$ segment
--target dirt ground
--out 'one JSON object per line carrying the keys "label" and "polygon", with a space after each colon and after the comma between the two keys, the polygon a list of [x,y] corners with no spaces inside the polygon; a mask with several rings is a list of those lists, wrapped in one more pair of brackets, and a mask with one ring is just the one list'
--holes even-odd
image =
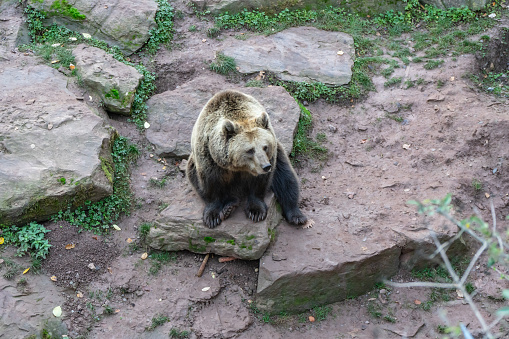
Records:
{"label": "dirt ground", "polygon": [[[393,288],[382,286],[365,295],[301,314],[272,317],[258,312],[254,304],[259,261],[236,261],[221,263],[212,255],[202,278],[195,277],[204,256],[186,252],[175,253],[162,258],[145,246],[139,236],[138,229],[143,222],[152,222],[166,205],[171,192],[182,189],[185,176],[178,168],[179,159],[166,159],[168,166],[164,171],[162,161],[150,156],[152,147],[138,130],[123,117],[110,116],[110,124],[140,147],[141,156],[132,170],[131,183],[135,198],[135,208],[130,216],[123,217],[117,224],[121,229],[106,236],[95,235],[64,223],[45,223],[52,248],[39,273],[27,275],[25,298],[30,298],[30,290],[42,279],[56,278],[55,287],[45,292],[63,298],[64,322],[72,338],[164,338],[188,330],[191,338],[419,338],[442,338],[441,326],[463,323],[474,332],[479,326],[469,306],[453,290],[438,298],[427,288]],[[402,86],[384,87],[385,78],[377,75],[374,79],[376,90],[364,99],[346,106],[333,105],[321,100],[306,105],[314,117],[313,137],[322,132],[326,137],[325,146],[331,151],[326,161],[309,160],[295,166],[302,183],[302,207],[307,214],[317,213],[322,205],[343,206],[353,195],[357,204],[366,205],[365,220],[373,220],[369,207],[374,198],[385,212],[378,211],[375,220],[391,215],[391,222],[398,222],[398,216],[416,211],[405,203],[411,199],[442,198],[448,192],[452,192],[458,216],[469,215],[475,206],[488,221],[491,217],[486,193],[493,196],[500,229],[507,228],[507,222],[502,222],[509,213],[509,180],[506,174],[509,139],[508,104],[500,99],[480,92],[467,77],[476,71],[476,61],[472,55],[461,55],[455,61],[448,57],[440,68],[426,71],[420,63],[397,69],[394,75],[409,80],[424,79],[420,85],[407,89]],[[162,49],[155,57],[143,61],[158,74],[158,92],[172,89],[198,76],[222,77],[208,70],[206,63],[212,60],[220,40],[207,38],[206,31],[213,23],[199,20],[182,1],[171,3],[185,15],[174,23],[177,31],[173,50]],[[488,322],[504,303],[500,299],[501,288],[507,288],[485,265],[482,259],[469,278],[476,290],[474,299]],[[402,270],[392,281],[415,281],[409,272]],[[163,188],[151,185],[150,178],[168,178]],[[483,190],[476,193],[471,184],[473,177],[482,181]],[[498,332],[508,338],[509,330],[507,322],[501,322]],[[162,325],[151,328],[153,318],[163,318]],[[222,34],[219,39],[233,39],[236,32]],[[249,77],[236,77],[235,81],[242,85]],[[397,113],[403,121],[396,121],[387,116]],[[140,259],[144,252],[151,253],[147,260]],[[194,33],[187,30],[192,24],[198,28]],[[466,254],[471,256],[475,251],[474,246]],[[314,316],[316,321],[310,322],[308,316]],[[65,245],[75,245],[68,251]],[[423,307],[430,299],[429,308]]]}

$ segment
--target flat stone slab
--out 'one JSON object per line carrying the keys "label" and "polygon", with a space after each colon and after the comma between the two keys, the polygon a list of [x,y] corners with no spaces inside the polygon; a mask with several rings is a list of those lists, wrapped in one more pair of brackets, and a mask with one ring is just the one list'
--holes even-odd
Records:
{"label": "flat stone slab", "polygon": [[28,4],[38,10],[46,12],[45,24],[49,25],[55,23],[81,33],[87,33],[97,39],[105,41],[111,45],[119,47],[122,52],[132,54],[143,46],[148,40],[150,36],[150,31],[156,27],[155,16],[158,6],[154,0],[142,0],[138,1],[122,0],[107,3],[97,0],[75,0],[69,3],[62,0],[29,0]]}
{"label": "flat stone slab", "polygon": [[266,220],[256,223],[247,218],[241,205],[234,211],[230,217],[221,223],[218,227],[211,229],[204,225],[202,219],[204,204],[194,191],[190,191],[190,184],[188,184],[189,189],[176,193],[174,198],[169,202],[169,206],[160,213],[160,217],[156,220],[147,237],[147,244],[152,248],[169,251],[187,250],[197,253],[213,253],[224,256],[231,256],[242,259],[251,260],[259,259],[265,251],[271,241],[271,232],[278,224],[282,218],[276,207],[276,201],[272,193],[267,195],[265,201],[269,209]]}
{"label": "flat stone slab", "polygon": [[274,73],[281,79],[287,81],[305,82],[309,83],[318,82],[333,86],[338,86],[350,83],[352,72],[352,68],[355,56],[353,38],[346,33],[325,31],[310,27],[294,27],[270,36],[256,36],[244,41],[234,40],[224,46],[222,53],[227,56],[235,59],[239,72],[249,74],[261,71],[268,71]]}
{"label": "flat stone slab", "polygon": [[[409,218],[407,226],[395,225],[388,220],[382,223],[367,219],[364,207],[353,203],[342,207],[326,206],[318,208],[307,216],[315,220],[315,225],[309,229],[296,228],[284,222],[278,226],[276,239],[260,260],[256,301],[258,309],[275,314],[282,312],[301,312],[322,305],[331,303],[360,295],[372,289],[375,283],[391,277],[397,273],[400,267],[411,268],[418,262],[422,265],[428,263],[426,256],[435,250],[428,229],[418,226],[416,221]],[[445,229],[442,222],[432,226],[442,240],[450,238],[456,231],[453,225]]]}
{"label": "flat stone slab", "polygon": [[0,143],[0,224],[21,224],[37,220],[44,220],[71,204],[75,207],[82,204],[87,200],[96,201],[112,194],[112,177],[104,171],[112,168],[110,141],[114,131],[105,127],[102,119],[91,111],[87,105],[68,90],[66,77],[51,67],[43,65],[29,66],[19,69],[6,62],[0,64]]}
{"label": "flat stone slab", "polygon": [[138,86],[143,77],[134,67],[125,64],[117,60],[110,54],[101,49],[83,44],[80,44],[72,51],[76,61],[76,70],[81,76],[85,85],[100,98],[106,110],[110,112],[130,116],[131,114],[131,108],[135,93]]}
{"label": "flat stone slab", "polygon": [[293,145],[293,137],[295,133],[300,115],[300,108],[294,99],[288,94],[284,88],[278,86],[263,88],[247,87],[243,88],[233,87],[229,84],[206,77],[199,77],[172,91],[168,91],[151,97],[147,102],[148,109],[147,114],[150,127],[146,132],[147,139],[155,146],[155,153],[161,157],[168,157],[188,158],[191,150],[191,137],[193,126],[203,107],[214,94],[222,90],[235,89],[255,97],[266,109],[277,137],[287,153],[291,152]]}

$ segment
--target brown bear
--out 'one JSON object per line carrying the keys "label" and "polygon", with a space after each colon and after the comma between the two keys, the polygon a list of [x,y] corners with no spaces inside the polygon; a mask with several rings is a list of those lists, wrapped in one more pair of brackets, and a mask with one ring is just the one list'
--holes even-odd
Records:
{"label": "brown bear", "polygon": [[191,138],[191,151],[186,172],[189,180],[206,205],[203,214],[203,222],[210,228],[214,228],[227,218],[243,199],[247,199],[245,210],[246,216],[256,222],[266,219],[267,214],[267,206],[264,201],[265,193],[271,188],[282,209],[284,218],[290,223],[296,225],[306,224],[307,218],[298,208],[299,194],[299,186],[297,177],[283,148],[276,138],[267,113],[261,104],[253,97],[234,90],[227,90],[218,93],[209,100],[202,110],[194,126]]}

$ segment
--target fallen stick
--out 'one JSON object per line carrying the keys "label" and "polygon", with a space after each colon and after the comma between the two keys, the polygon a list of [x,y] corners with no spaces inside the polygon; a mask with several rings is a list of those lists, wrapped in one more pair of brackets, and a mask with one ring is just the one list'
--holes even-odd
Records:
{"label": "fallen stick", "polygon": [[201,265],[197,274],[197,277],[201,277],[202,275],[209,258],[210,254],[207,254],[203,260],[202,264]]}
{"label": "fallen stick", "polygon": [[219,263],[222,263],[232,261],[238,259],[234,257],[222,257],[218,259]]}

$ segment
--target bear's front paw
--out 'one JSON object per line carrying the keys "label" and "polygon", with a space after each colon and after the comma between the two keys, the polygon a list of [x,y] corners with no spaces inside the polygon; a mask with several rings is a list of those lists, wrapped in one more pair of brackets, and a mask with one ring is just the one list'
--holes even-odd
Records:
{"label": "bear's front paw", "polygon": [[285,219],[286,219],[288,223],[295,225],[301,225],[305,224],[308,220],[306,216],[297,208],[285,214]]}
{"label": "bear's front paw", "polygon": [[222,210],[216,206],[212,206],[208,205],[205,209],[203,213],[203,221],[206,226],[210,228],[214,228],[221,224],[222,220],[221,218],[221,214]]}
{"label": "bear's front paw", "polygon": [[248,218],[255,222],[258,222],[266,219],[268,209],[266,205],[263,201],[250,201],[245,211],[246,214]]}

